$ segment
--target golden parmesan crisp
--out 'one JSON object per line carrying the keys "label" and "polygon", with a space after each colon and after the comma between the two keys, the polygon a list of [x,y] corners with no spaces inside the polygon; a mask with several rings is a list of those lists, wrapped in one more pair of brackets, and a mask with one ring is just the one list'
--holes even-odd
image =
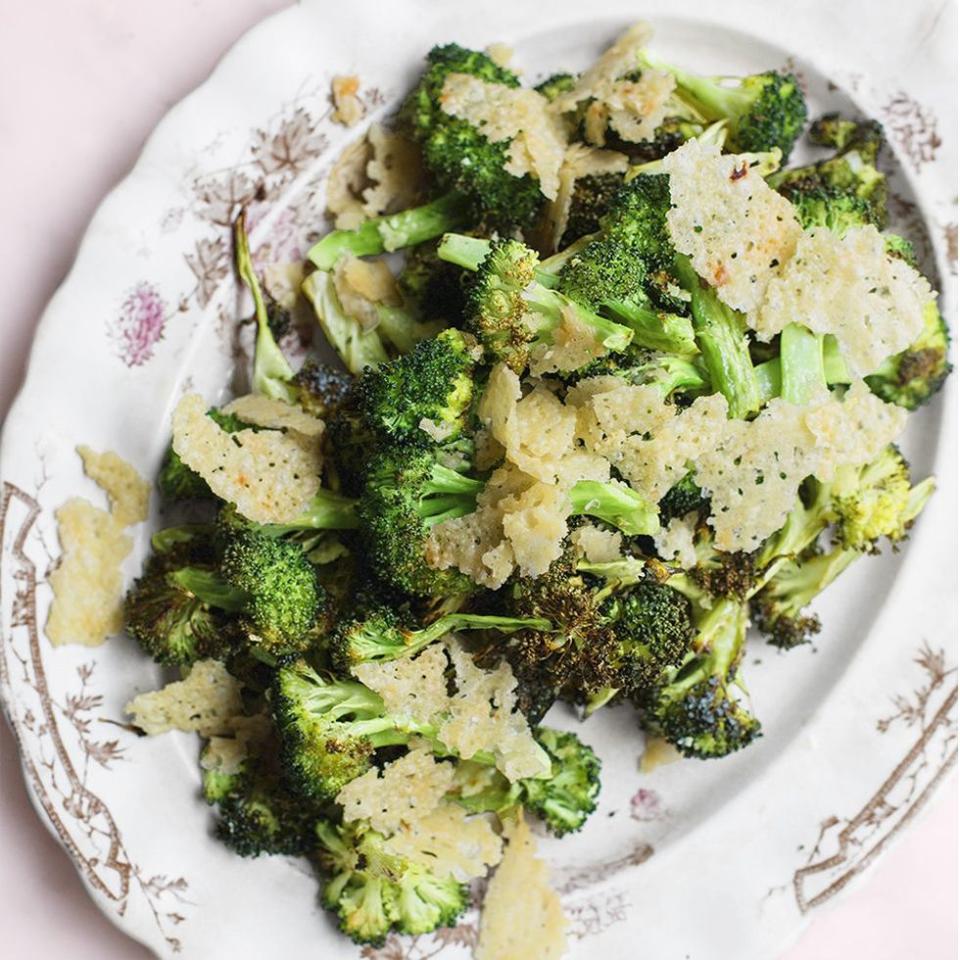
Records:
{"label": "golden parmesan crisp", "polygon": [[333,269],[333,282],[337,297],[344,312],[358,323],[364,332],[375,329],[381,323],[377,307],[381,305],[392,306],[400,305],[400,298],[393,275],[384,261],[366,260],[347,254],[339,258]]}
{"label": "golden parmesan crisp", "polygon": [[355,125],[362,119],[365,113],[365,108],[358,95],[360,86],[359,76],[354,75],[335,75],[331,83],[331,97],[334,107],[333,120],[347,127]]}
{"label": "golden parmesan crisp", "polygon": [[416,203],[425,178],[421,164],[419,148],[408,138],[379,124],[372,124],[366,136],[372,152],[366,167],[366,174],[371,184],[362,191],[364,213],[370,218],[410,208]]}
{"label": "golden parmesan crisp", "polygon": [[428,647],[414,658],[405,658],[379,663],[364,663],[353,667],[353,673],[364,685],[373,690],[383,699],[386,711],[390,714],[417,723],[429,723],[432,718],[445,709],[448,701],[447,685],[444,675],[448,661],[442,644],[435,644]]}
{"label": "golden parmesan crisp", "polygon": [[506,849],[485,895],[481,916],[479,940],[475,954],[476,960],[558,960],[566,951],[566,931],[568,924],[559,896],[550,884],[548,866],[536,856],[536,841],[521,813],[515,820],[508,821],[505,828]]}
{"label": "golden parmesan crisp", "polygon": [[125,705],[124,712],[131,717],[134,724],[150,736],[173,730],[194,731],[207,737],[231,733],[234,718],[242,712],[240,685],[229,673],[221,662],[214,660],[202,660],[195,663],[184,680],[173,682],[158,690],[140,694]]}
{"label": "golden parmesan crisp", "polygon": [[121,564],[132,549],[132,543],[115,517],[81,498],[72,498],[55,511],[62,553],[59,563],[48,578],[53,597],[45,629],[47,637],[54,646],[73,644],[95,647],[123,628]]}
{"label": "golden parmesan crisp", "polygon": [[662,528],[660,532],[654,535],[654,542],[658,553],[665,561],[675,563],[685,569],[695,566],[697,562],[695,543],[696,522],[698,516],[695,511],[682,518],[678,517],[671,518],[666,528]]}
{"label": "golden parmesan crisp", "polygon": [[697,273],[716,289],[718,297],[729,306],[742,311],[756,310],[763,301],[767,287],[776,274],[777,268],[792,256],[802,232],[792,204],[768,185],[744,155],[722,155],[719,145],[690,140],[663,160],[664,169],[670,176],[671,208],[667,215],[668,230],[678,251],[689,256]]}
{"label": "golden parmesan crisp", "polygon": [[186,465],[202,476],[216,496],[234,504],[244,517],[258,523],[283,523],[293,521],[304,511],[320,486],[321,457],[318,439],[270,430],[244,430],[231,434],[224,431],[206,414],[206,405],[198,394],[188,394],[181,399],[173,413],[173,448]]}
{"label": "golden parmesan crisp", "polygon": [[85,473],[107,493],[114,518],[122,527],[145,521],[148,515],[150,486],[131,465],[112,451],[97,453],[88,446],[81,445],[76,448],[82,460]]}
{"label": "golden parmesan crisp", "polygon": [[292,431],[306,438],[319,438],[322,434],[325,426],[323,421],[284,401],[257,394],[248,394],[236,398],[223,408],[223,412],[235,415],[244,422],[261,427]]}
{"label": "golden parmesan crisp", "polygon": [[622,550],[622,534],[618,531],[614,531],[603,529],[590,522],[575,529],[570,535],[570,539],[577,554],[583,557],[590,563],[602,563],[615,561],[620,558]]}
{"label": "golden parmesan crisp", "polygon": [[371,149],[365,137],[351,143],[340,153],[333,165],[326,181],[326,201],[327,209],[334,219],[334,226],[338,229],[354,229],[367,218],[362,193],[367,181],[367,164]]}

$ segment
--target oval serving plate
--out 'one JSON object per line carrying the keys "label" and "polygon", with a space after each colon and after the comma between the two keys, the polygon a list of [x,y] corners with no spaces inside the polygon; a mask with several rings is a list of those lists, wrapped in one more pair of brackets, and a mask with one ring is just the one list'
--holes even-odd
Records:
{"label": "oval serving plate", "polygon": [[[955,285],[950,270],[951,169],[937,134],[937,116],[910,97],[853,74],[829,75],[818,68],[845,29],[844,12],[813,2],[803,24],[767,23],[765,41],[728,25],[750,18],[751,0],[724,3],[724,22],[669,17],[666,3],[595,2],[589,16],[572,0],[551,3],[549,27],[503,0],[463,6],[405,0],[338,10],[310,1],[264,22],[238,43],[207,82],[163,120],[133,172],[100,206],[70,274],[38,328],[27,379],[3,432],[0,576],[0,690],[37,811],[67,850],[96,902],[122,929],[160,954],[202,958],[272,956],[310,948],[330,957],[407,960],[468,956],[477,934],[475,912],[453,929],[360,951],[336,932],[317,902],[317,885],[305,863],[287,858],[240,860],[210,837],[210,812],[198,796],[197,744],[192,734],[140,739],[123,726],[122,706],[133,693],[162,685],[164,674],[121,636],[96,649],[50,646],[42,632],[51,595],[46,580],[58,553],[53,511],[70,495],[101,496],[81,472],[76,444],[115,450],[151,476],[167,442],[171,408],[188,387],[214,402],[226,396],[237,358],[236,323],[241,307],[230,264],[229,225],[240,204],[248,204],[257,263],[299,260],[323,226],[324,178],[342,147],[395,108],[430,44],[452,39],[479,47],[498,39],[512,43],[527,77],[585,65],[627,24],[641,16],[654,23],[654,50],[703,72],[744,73],[788,64],[804,79],[813,115],[831,109],[878,116],[891,133],[892,226],[914,239],[952,317]],[[542,844],[571,919],[571,956],[768,960],[797,934],[809,912],[830,901],[877,858],[925,802],[954,761],[956,684],[953,660],[955,567],[954,508],[956,426],[953,385],[912,423],[904,446],[918,476],[935,471],[945,491],[930,504],[902,553],[860,563],[818,605],[826,627],[815,647],[783,656],[755,641],[748,656],[750,687],[766,736],[746,753],[712,765],[688,761],[640,774],[641,737],[627,711],[615,711],[578,729],[605,760],[600,808],[581,835]],[[331,122],[327,97],[331,76],[358,72],[367,115],[359,127],[347,130]],[[134,530],[135,548],[124,571],[134,576],[159,515]],[[896,45],[899,14],[876,26],[869,42]],[[925,53],[928,71],[944,53],[934,32]],[[572,727],[576,718],[556,708],[550,722]]]}

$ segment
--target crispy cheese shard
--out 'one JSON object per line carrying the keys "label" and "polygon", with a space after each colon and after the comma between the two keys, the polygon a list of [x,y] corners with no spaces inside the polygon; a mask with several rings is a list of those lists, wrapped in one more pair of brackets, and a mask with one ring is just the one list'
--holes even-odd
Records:
{"label": "crispy cheese shard", "polygon": [[767,287],[777,274],[777,268],[792,256],[803,231],[790,202],[768,186],[746,155],[722,155],[719,145],[690,140],[664,159],[663,165],[670,178],[671,208],[667,215],[669,233],[677,250],[689,256],[698,275],[716,289],[718,297],[732,308],[747,312],[757,309],[763,301]]}
{"label": "crispy cheese shard", "polygon": [[414,824],[431,814],[441,803],[453,784],[455,769],[452,763],[436,760],[428,749],[418,748],[389,763],[381,771],[374,768],[347,784],[336,797],[336,802],[343,806],[343,817],[346,822],[365,818],[375,830],[386,835],[393,834],[406,825]]}
{"label": "crispy cheese shard", "polygon": [[453,73],[447,77],[440,95],[441,108],[445,113],[465,120],[479,129],[488,140],[495,143],[509,141],[505,170],[513,176],[533,175],[539,182],[541,192],[549,199],[555,199],[559,186],[559,174],[567,147],[566,131],[560,118],[548,109],[548,102],[543,95],[529,88],[512,88],[502,84],[488,83],[472,75]]}
{"label": "crispy cheese shard", "polygon": [[684,569],[689,569],[697,564],[697,555],[695,545],[696,524],[698,515],[695,511],[684,517],[672,517],[667,526],[654,536],[654,541],[658,554],[668,562],[674,562]]}
{"label": "crispy cheese shard", "polygon": [[236,398],[222,408],[224,413],[233,414],[246,423],[266,428],[292,431],[306,438],[319,438],[322,434],[325,426],[323,421],[284,401],[258,394],[248,394]]}
{"label": "crispy cheese shard", "polygon": [[577,554],[591,563],[602,563],[615,561],[620,558],[623,544],[623,537],[620,532],[601,528],[590,522],[574,530],[570,535],[570,539]]}
{"label": "crispy cheese shard", "polygon": [[84,472],[106,492],[110,502],[112,516],[122,527],[145,521],[148,515],[150,485],[129,463],[112,451],[99,453],[84,445],[79,445],[77,450],[83,462]]}
{"label": "crispy cheese shard", "polygon": [[380,317],[377,309],[379,305],[396,306],[400,304],[400,298],[394,277],[386,263],[378,260],[364,260],[348,254],[340,257],[333,269],[333,284],[340,304],[346,314],[358,322],[363,331],[374,330],[380,324]]}
{"label": "crispy cheese shard", "polygon": [[188,394],[181,399],[173,413],[173,448],[186,465],[202,476],[216,496],[234,504],[244,517],[258,523],[290,523],[303,512],[319,488],[321,463],[319,438],[271,430],[242,430],[229,435],[206,415],[206,404],[198,394]]}
{"label": "crispy cheese shard", "polygon": [[726,551],[754,550],[764,538],[781,528],[795,502],[800,483],[809,475],[828,483],[841,465],[861,466],[874,458],[901,433],[907,412],[874,396],[862,381],[855,382],[841,401],[828,395],[808,406],[794,406],[779,398],[772,400],[754,421],[728,420],[716,448],[703,451],[696,462],[697,481],[711,499],[716,548]]}
{"label": "crispy cheese shard", "polygon": [[507,845],[501,861],[487,889],[481,915],[479,940],[475,955],[476,960],[557,960],[566,951],[566,931],[568,924],[559,896],[550,884],[548,867],[536,854],[536,840],[521,814],[516,820],[507,821],[505,832]]}
{"label": "crispy cheese shard", "polygon": [[769,283],[763,301],[748,320],[763,340],[769,340],[791,322],[801,323],[814,332],[835,335],[850,369],[857,375],[865,376],[877,369],[885,359],[907,349],[922,332],[924,305],[934,297],[928,281],[904,260],[887,256],[882,234],[872,225],[849,229],[842,237],[826,228],[816,227],[800,237],[794,255],[783,264]]}
{"label": "crispy cheese shard", "polygon": [[372,154],[366,165],[366,174],[371,184],[362,190],[363,212],[370,218],[412,207],[417,200],[424,178],[418,146],[408,138],[379,124],[373,124],[367,134],[367,140]]}
{"label": "crispy cheese shard", "polygon": [[234,719],[242,713],[240,685],[219,661],[209,659],[196,662],[184,680],[173,682],[158,690],[140,694],[125,705],[124,712],[130,716],[134,724],[150,736],[173,730],[194,731],[208,737],[232,733]]}

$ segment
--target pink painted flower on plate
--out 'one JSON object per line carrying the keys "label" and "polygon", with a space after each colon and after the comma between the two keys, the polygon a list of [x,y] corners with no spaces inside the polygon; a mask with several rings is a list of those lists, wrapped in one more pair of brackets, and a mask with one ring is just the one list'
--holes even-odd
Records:
{"label": "pink painted flower on plate", "polygon": [[662,805],[659,795],[654,790],[639,788],[630,800],[630,818],[643,822],[658,821],[666,816],[666,811]]}
{"label": "pink painted flower on plate", "polygon": [[166,319],[166,306],[156,287],[145,281],[137,284],[124,300],[118,317],[108,324],[108,334],[115,344],[118,356],[129,368],[141,366],[152,357],[156,343],[162,338]]}

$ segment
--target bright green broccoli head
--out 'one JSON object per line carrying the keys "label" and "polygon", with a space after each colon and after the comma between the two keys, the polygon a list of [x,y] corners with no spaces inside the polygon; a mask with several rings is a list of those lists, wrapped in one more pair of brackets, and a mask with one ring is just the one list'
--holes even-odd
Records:
{"label": "bright green broccoli head", "polygon": [[447,329],[434,338],[419,342],[411,352],[374,370],[367,370],[358,383],[360,413],[370,430],[386,439],[428,443],[430,437],[420,426],[425,421],[431,422],[449,439],[462,432],[473,397],[473,372],[475,364],[463,335],[455,329]]}
{"label": "bright green broccoli head", "polygon": [[243,614],[263,651],[274,658],[288,657],[303,652],[309,645],[325,603],[322,589],[319,585],[315,570],[299,544],[268,536],[254,529],[232,536],[225,548],[221,568],[224,579],[229,586],[245,595]]}
{"label": "bright green broccoli head", "polygon": [[855,194],[824,185],[821,181],[815,179],[808,181],[799,181],[780,191],[793,203],[799,221],[804,228],[825,227],[842,236],[851,228],[867,225],[873,222],[873,210],[868,200]]}
{"label": "bright green broccoli head", "polygon": [[271,695],[273,713],[281,738],[281,753],[285,777],[294,791],[304,798],[320,801],[332,799],[349,782],[369,769],[376,747],[405,742],[407,737],[385,713],[383,703],[379,696],[358,682],[326,679],[302,660],[277,670]]}
{"label": "bright green broccoli head", "polygon": [[492,222],[501,226],[530,224],[541,208],[542,198],[538,182],[528,174],[516,178],[505,170],[508,143],[491,141],[476,127],[466,120],[450,115],[441,108],[441,96],[447,78],[453,74],[466,74],[487,82],[518,88],[520,82],[514,73],[494,63],[486,54],[466,49],[455,44],[433,47],[427,57],[427,67],[419,83],[405,103],[403,113],[415,139],[421,144],[425,165],[444,189],[455,190],[472,200],[476,209]]}
{"label": "bright green broccoli head", "polygon": [[949,352],[949,330],[935,300],[929,300],[924,307],[924,326],[920,337],[905,351],[885,361],[879,370],[867,377],[866,381],[872,392],[888,403],[894,403],[908,410],[914,410],[929,401],[942,387],[952,368],[948,358]]}
{"label": "bright green broccoli head", "polygon": [[576,86],[577,78],[575,75],[567,73],[558,73],[548,77],[539,83],[535,88],[541,94],[549,101],[554,101],[560,94],[570,92]]}
{"label": "bright green broccoli head", "polygon": [[589,816],[596,808],[600,785],[600,760],[591,748],[580,741],[575,734],[541,727],[535,731],[535,736],[550,757],[551,767],[550,777],[541,779],[532,778],[521,781],[521,801],[527,809],[542,819],[557,837],[580,830]]}
{"label": "bright green broccoli head", "polygon": [[384,837],[361,820],[339,825],[323,820],[317,826],[318,849],[317,858],[321,871],[329,877],[323,891],[323,904],[338,916],[340,929],[358,943],[380,945],[391,930],[415,936],[427,933],[439,927],[452,925],[468,905],[468,889],[452,878],[438,876],[427,869],[393,853],[387,848]]}

